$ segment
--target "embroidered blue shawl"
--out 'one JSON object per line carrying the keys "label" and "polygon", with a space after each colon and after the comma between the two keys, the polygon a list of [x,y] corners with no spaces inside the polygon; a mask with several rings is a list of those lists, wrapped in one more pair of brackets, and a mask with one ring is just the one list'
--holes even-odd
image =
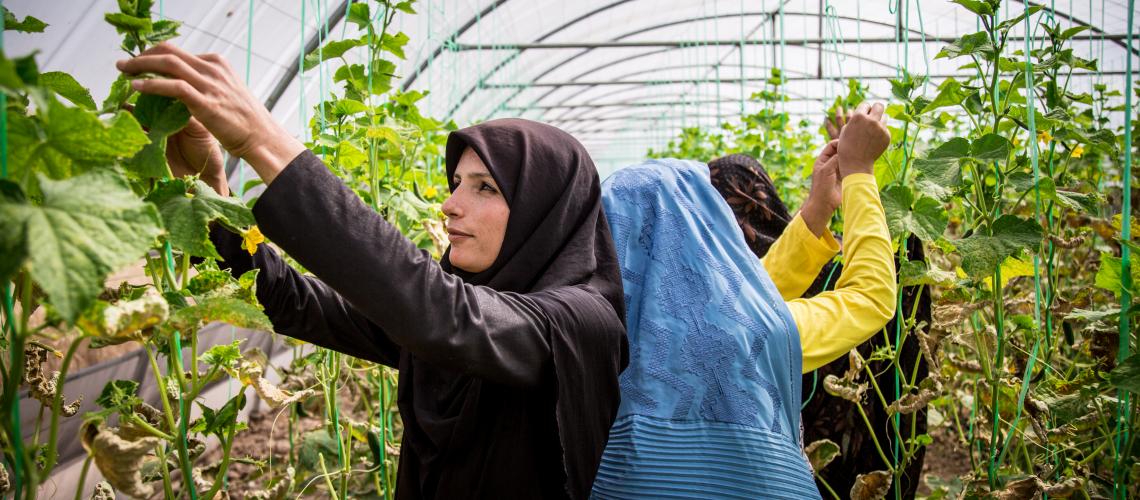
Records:
{"label": "embroidered blue shawl", "polygon": [[621,263],[631,355],[630,364],[620,377],[622,400],[593,490],[596,498],[698,497],[703,498],[820,498],[809,467],[801,451],[799,413],[802,356],[796,327],[788,309],[758,258],[750,251],[727,203],[710,183],[708,167],[695,161],[653,160],[617,171],[602,185],[603,201]]}

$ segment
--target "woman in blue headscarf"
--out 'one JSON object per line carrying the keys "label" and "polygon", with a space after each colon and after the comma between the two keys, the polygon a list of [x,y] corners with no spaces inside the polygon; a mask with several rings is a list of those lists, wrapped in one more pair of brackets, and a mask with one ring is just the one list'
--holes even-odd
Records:
{"label": "woman in blue headscarf", "polygon": [[[872,170],[875,159],[890,145],[881,105],[860,107],[837,139],[825,148],[814,168],[812,194],[788,229],[811,232],[781,236],[763,262],[752,253],[729,206],[712,185],[705,164],[681,160],[654,160],[618,171],[603,184],[603,201],[621,263],[630,347],[630,364],[620,377],[622,401],[592,491],[596,498],[820,498],[800,440],[799,402],[801,373],[842,355],[880,329],[894,314],[895,285],[891,243]],[[844,207],[845,267],[834,289],[809,299],[784,300],[801,291],[837,247],[825,225],[839,202]]]}

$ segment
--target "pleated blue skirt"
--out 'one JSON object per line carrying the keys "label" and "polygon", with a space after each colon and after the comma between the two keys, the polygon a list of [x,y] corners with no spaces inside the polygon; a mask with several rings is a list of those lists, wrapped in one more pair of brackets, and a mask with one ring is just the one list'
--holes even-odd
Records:
{"label": "pleated blue skirt", "polygon": [[784,435],[737,424],[705,421],[674,421],[639,415],[626,415],[613,425],[591,496],[597,499],[640,499],[663,498],[709,499],[821,499],[810,468],[801,450]]}

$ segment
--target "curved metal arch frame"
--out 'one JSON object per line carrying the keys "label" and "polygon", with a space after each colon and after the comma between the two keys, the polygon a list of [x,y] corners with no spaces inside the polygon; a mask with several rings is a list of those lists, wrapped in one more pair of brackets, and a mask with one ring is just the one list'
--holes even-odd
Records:
{"label": "curved metal arch frame", "polygon": [[[659,50],[631,56],[619,59],[587,70],[571,78],[569,81],[573,81],[590,73],[601,70],[614,65],[642,57],[653,55],[668,51],[679,50],[679,48],[667,48]],[[895,68],[890,65],[879,61],[842,51],[835,50],[828,47],[823,47],[822,50],[829,53],[851,57],[891,69]],[[509,97],[492,109],[498,109],[520,94],[525,87]],[[578,92],[565,97],[563,101],[577,96],[594,88],[595,86],[590,85]],[[534,103],[548,96],[560,87],[556,87],[542,95],[532,99],[531,103]],[[806,47],[795,47],[799,49],[816,51],[821,49],[817,47],[808,48]],[[623,78],[632,75],[622,75]]]}
{"label": "curved metal arch frame", "polygon": [[[596,97],[598,98],[609,97],[627,92],[644,89],[644,86],[635,86],[615,90],[613,91]],[[691,105],[690,101],[686,99],[676,99],[677,94],[655,94],[651,97],[662,97],[670,95],[674,95],[674,101],[679,105]],[[796,100],[807,100],[809,97],[796,92],[788,91],[788,95],[796,98]],[[743,87],[762,88],[760,84],[742,83]],[[590,112],[590,108],[584,108],[586,109],[574,117],[581,117]],[[575,111],[572,109],[557,118],[566,118],[569,113]],[[678,82],[677,85],[689,85],[689,83]],[[545,120],[545,113],[539,117]]]}

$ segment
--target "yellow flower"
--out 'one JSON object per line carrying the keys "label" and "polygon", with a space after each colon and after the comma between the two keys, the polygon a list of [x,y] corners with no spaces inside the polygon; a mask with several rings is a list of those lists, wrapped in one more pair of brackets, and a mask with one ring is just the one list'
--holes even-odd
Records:
{"label": "yellow flower", "polygon": [[1052,139],[1052,135],[1046,130],[1042,130],[1038,135],[1038,139],[1040,142],[1049,143]]}
{"label": "yellow flower", "polygon": [[1085,150],[1084,149],[1082,145],[1077,145],[1072,151],[1071,157],[1075,158],[1081,158]]}
{"label": "yellow flower", "polygon": [[255,254],[259,244],[264,243],[265,238],[256,225],[253,226],[247,231],[242,232],[243,241],[241,247],[247,251],[251,256]]}
{"label": "yellow flower", "polygon": [[423,194],[425,198],[430,199],[435,198],[438,194],[437,189],[433,186],[429,186],[424,190]]}
{"label": "yellow flower", "polygon": [[1020,142],[1021,142],[1018,136],[1013,136],[1011,141],[1014,146],[1016,147],[1020,146]]}

